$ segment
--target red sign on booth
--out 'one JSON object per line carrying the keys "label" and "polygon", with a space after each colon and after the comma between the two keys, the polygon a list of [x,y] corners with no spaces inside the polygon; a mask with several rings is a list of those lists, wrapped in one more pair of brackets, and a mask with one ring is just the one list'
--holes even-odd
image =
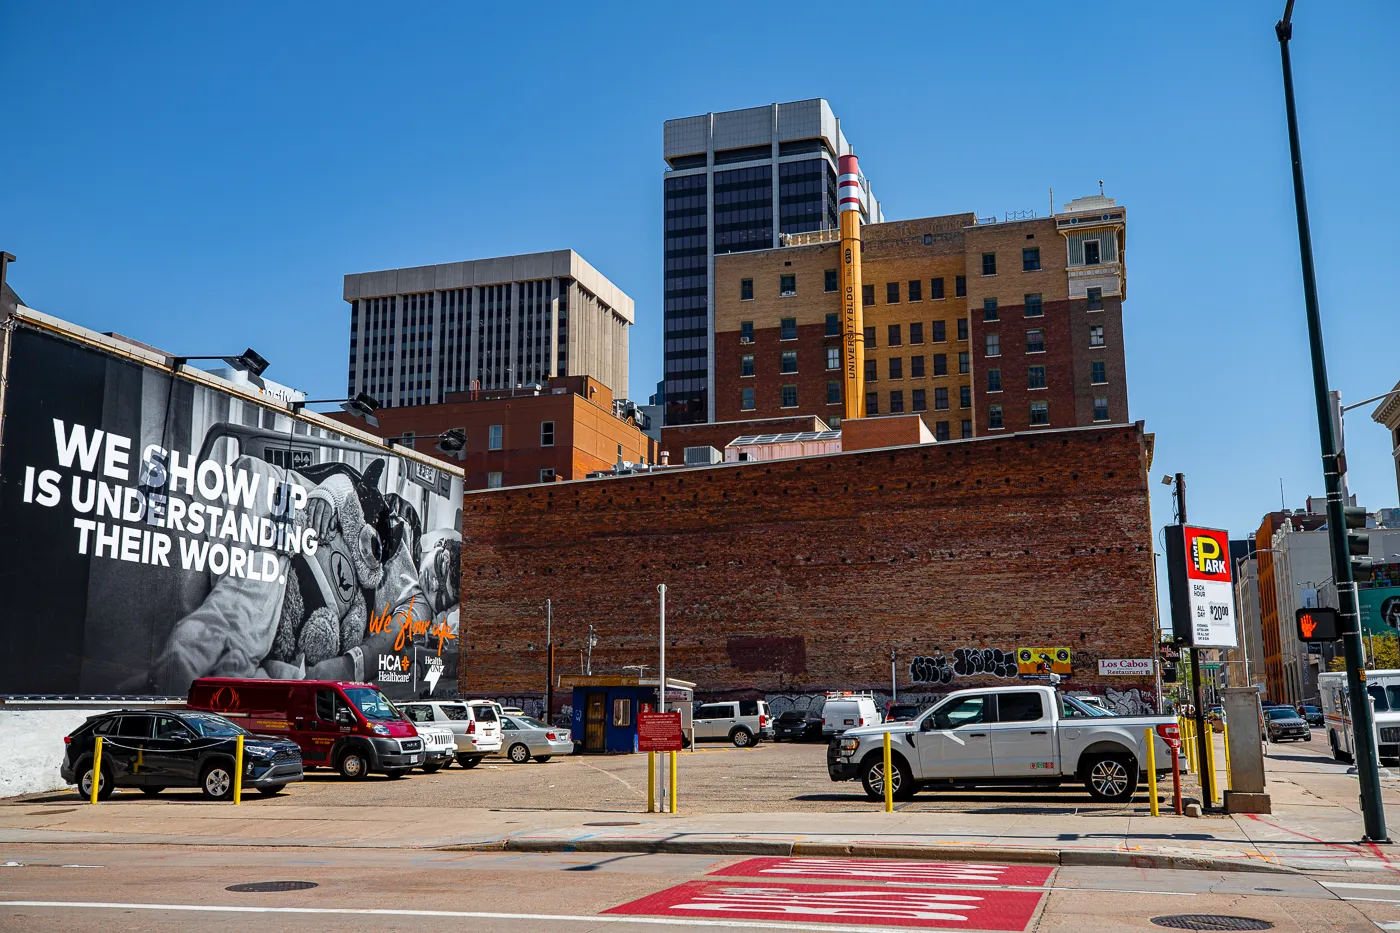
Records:
{"label": "red sign on booth", "polygon": [[637,718],[638,730],[638,750],[643,752],[656,751],[678,751],[682,749],[682,720],[680,711],[662,713],[646,711],[640,711]]}

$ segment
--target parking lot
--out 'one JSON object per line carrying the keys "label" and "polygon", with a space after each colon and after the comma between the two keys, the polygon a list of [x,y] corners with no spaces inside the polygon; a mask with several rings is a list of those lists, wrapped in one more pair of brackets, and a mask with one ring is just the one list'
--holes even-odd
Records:
{"label": "parking lot", "polygon": [[[505,809],[567,809],[625,812],[645,812],[647,797],[647,756],[639,755],[568,755],[542,763],[514,764],[501,757],[486,758],[476,769],[464,770],[456,766],[429,775],[417,770],[395,781],[376,774],[359,781],[346,781],[331,771],[310,771],[304,780],[272,799],[249,793],[245,805],[433,806]],[[824,744],[768,743],[751,748],[701,743],[697,750],[678,753],[679,807],[686,812],[866,811],[880,809],[881,803],[868,801],[859,782],[836,783],[827,778]],[[1148,810],[1143,792],[1129,805],[1096,803],[1077,784],[1058,789],[1004,788],[970,791],[923,791],[911,802],[895,804],[901,810],[988,813],[1097,812],[1118,814]],[[171,790],[151,800],[201,801],[199,790]],[[131,790],[120,796],[137,797]]]}

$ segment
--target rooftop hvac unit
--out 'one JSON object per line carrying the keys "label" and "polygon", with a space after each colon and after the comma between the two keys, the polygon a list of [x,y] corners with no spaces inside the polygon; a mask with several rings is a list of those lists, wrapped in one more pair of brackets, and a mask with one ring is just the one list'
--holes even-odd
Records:
{"label": "rooftop hvac unit", "polygon": [[723,456],[721,452],[712,446],[697,446],[684,448],[684,461],[686,465],[709,465],[723,462]]}

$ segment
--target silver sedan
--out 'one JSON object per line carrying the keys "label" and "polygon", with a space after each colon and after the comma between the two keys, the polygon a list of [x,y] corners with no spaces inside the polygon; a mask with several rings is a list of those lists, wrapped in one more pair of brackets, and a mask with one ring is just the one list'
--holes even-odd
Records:
{"label": "silver sedan", "polygon": [[573,744],[570,731],[550,726],[529,716],[515,715],[504,715],[502,719],[502,750],[508,759],[516,763],[525,763],[532,757],[538,762],[546,762],[553,756],[573,753]]}

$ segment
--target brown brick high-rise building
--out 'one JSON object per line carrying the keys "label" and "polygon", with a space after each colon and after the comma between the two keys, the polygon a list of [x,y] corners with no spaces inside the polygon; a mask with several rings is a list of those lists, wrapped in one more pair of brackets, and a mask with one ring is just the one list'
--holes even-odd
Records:
{"label": "brown brick high-rise building", "polygon": [[[1096,196],[1072,201],[1052,217],[1002,221],[979,220],[971,213],[866,225],[862,231],[866,414],[921,412],[939,440],[1027,430],[1129,421],[1122,328],[1125,211],[1109,198]],[[836,426],[842,413],[837,246],[832,230],[787,237],[784,247],[715,257],[715,421],[813,414]]]}

